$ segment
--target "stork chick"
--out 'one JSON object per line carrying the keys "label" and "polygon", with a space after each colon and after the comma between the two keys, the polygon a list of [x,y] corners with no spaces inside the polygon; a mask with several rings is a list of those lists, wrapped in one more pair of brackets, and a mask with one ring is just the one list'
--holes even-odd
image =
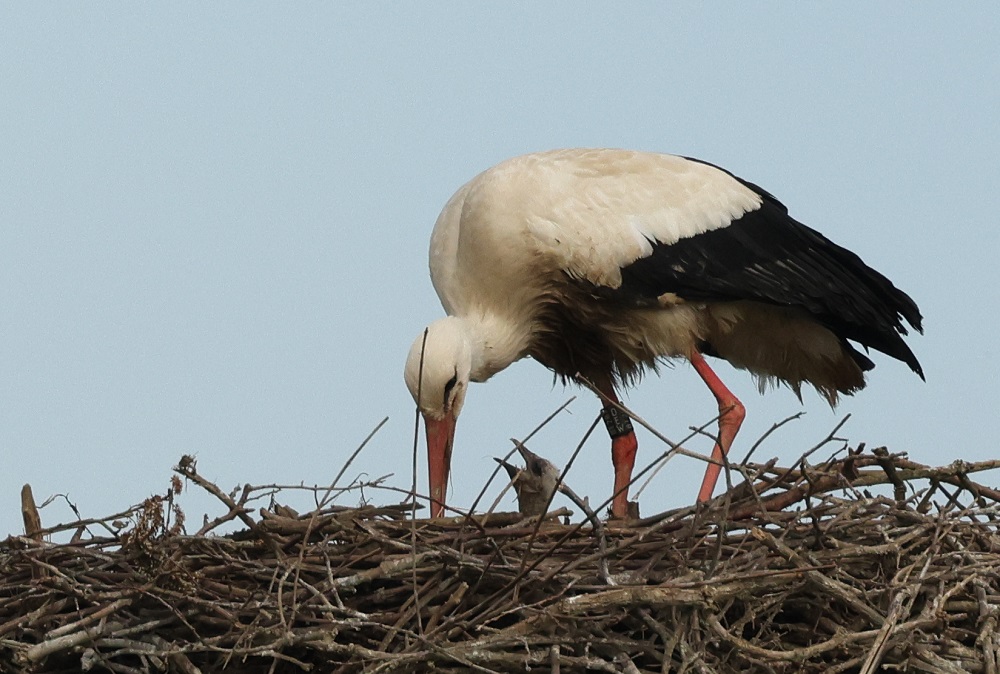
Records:
{"label": "stork chick", "polygon": [[554,464],[527,449],[523,444],[518,443],[517,448],[525,462],[525,469],[517,468],[503,459],[495,458],[498,463],[505,468],[511,480],[517,496],[519,512],[526,516],[545,516],[553,495],[557,488],[560,472]]}

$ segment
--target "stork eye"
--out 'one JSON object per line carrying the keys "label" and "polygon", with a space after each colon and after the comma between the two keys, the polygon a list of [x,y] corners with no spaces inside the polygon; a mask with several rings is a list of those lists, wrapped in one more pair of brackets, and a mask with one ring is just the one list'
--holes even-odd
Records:
{"label": "stork eye", "polygon": [[449,399],[451,392],[457,384],[458,377],[457,370],[452,378],[445,384],[444,391],[444,406],[447,407]]}

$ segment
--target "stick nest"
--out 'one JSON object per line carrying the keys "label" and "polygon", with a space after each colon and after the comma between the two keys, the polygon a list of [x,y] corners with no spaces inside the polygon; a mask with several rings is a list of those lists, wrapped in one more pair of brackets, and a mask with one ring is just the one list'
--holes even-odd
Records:
{"label": "stick nest", "polygon": [[[203,479],[187,459],[176,470],[222,498],[230,511],[192,535],[184,534],[171,496],[157,497],[109,519],[84,521],[40,532],[73,540],[55,545],[29,537],[10,537],[0,544],[0,671],[13,672],[109,671],[252,672],[530,671],[679,672],[997,672],[1000,559],[996,491],[974,483],[967,475],[996,465],[959,463],[935,469],[880,451],[809,466],[804,459],[785,469],[771,463],[739,466],[746,480],[709,504],[625,523],[566,524],[558,512],[541,519],[503,513],[432,520],[412,519],[412,505],[350,508],[326,505],[302,515],[274,503],[254,513],[248,506],[257,487],[229,496]],[[213,530],[228,520],[241,521],[245,529],[225,536]],[[892,485],[893,497],[872,495],[864,490],[875,484]],[[280,501],[281,490],[269,489],[271,501]]]}

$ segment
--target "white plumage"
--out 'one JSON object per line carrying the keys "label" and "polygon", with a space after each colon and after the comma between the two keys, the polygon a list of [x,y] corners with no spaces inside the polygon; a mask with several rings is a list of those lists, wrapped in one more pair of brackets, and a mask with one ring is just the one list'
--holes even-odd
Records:
{"label": "white plumage", "polygon": [[481,297],[501,295],[509,288],[493,282],[488,271],[508,277],[527,281],[558,272],[616,289],[621,283],[620,268],[651,253],[653,240],[668,245],[682,238],[724,227],[741,215],[760,206],[762,197],[715,167],[670,155],[608,150],[557,150],[512,158],[484,172],[458,190],[443,210],[432,233],[430,263],[432,281],[449,314]]}
{"label": "white plumage", "polygon": [[[576,149],[537,153],[508,160],[476,176],[450,199],[435,224],[430,247],[431,278],[449,317],[434,323],[413,342],[404,377],[427,422],[433,515],[441,514],[455,423],[470,381],[484,381],[521,357],[532,356],[564,378],[585,377],[613,402],[616,390],[662,358],[688,358],[719,400],[721,420],[716,457],[727,451],[742,419],[743,407],[715,376],[701,354],[721,357],[765,380],[781,380],[796,389],[808,381],[830,400],[864,387],[863,372],[874,365],[847,340],[883,351],[908,363],[919,374],[920,366],[901,338],[904,319],[919,330],[920,314],[912,300],[852,254],[789,217],[784,207],[767,192],[712,165],[676,156],[620,150]],[[623,517],[636,442],[629,423],[606,401],[605,418],[613,438],[616,496],[612,512]],[[708,498],[719,470],[711,465],[700,498]]]}

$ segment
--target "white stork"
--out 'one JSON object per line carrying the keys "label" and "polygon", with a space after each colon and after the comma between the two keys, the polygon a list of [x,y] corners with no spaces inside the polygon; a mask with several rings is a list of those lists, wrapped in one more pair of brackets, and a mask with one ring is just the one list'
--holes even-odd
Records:
{"label": "white stork", "polygon": [[[612,516],[624,517],[637,444],[629,419],[614,406],[618,390],[664,359],[687,358],[715,396],[719,410],[719,432],[712,456],[718,460],[727,453],[745,416],[744,407],[711,370],[703,355],[720,358],[755,375],[760,386],[781,381],[798,393],[807,382],[831,403],[864,387],[864,372],[875,366],[854,344],[877,350],[904,362],[923,378],[919,362],[903,340],[907,323],[921,331],[921,315],[913,300],[855,255],[790,217],[785,207],[767,191],[709,163],[677,156],[612,149],[566,149],[513,157],[475,177],[450,198],[436,222],[429,247],[432,282],[449,316],[433,323],[415,339],[405,366],[405,380],[426,425],[432,517],[442,515],[456,423],[470,381],[483,382],[523,357],[530,356],[567,381],[583,377],[606,397],[603,414],[611,439],[615,474]],[[698,499],[710,499],[720,471],[719,464],[709,464]]]}

